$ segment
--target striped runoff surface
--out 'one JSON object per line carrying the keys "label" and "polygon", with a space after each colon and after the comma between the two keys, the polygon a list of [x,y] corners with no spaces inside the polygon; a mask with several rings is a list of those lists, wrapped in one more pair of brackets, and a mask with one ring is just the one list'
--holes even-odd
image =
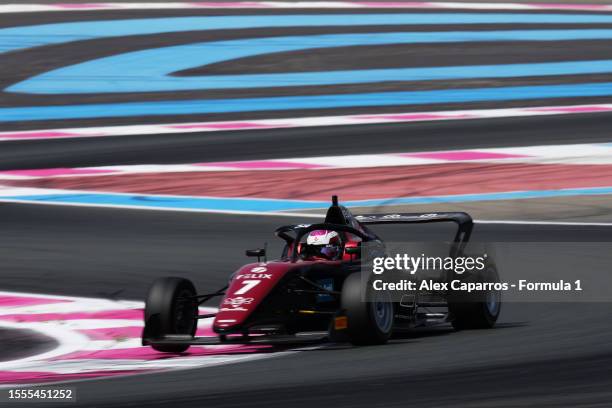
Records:
{"label": "striped runoff surface", "polygon": [[240,121],[204,122],[119,126],[108,126],[77,128],[69,128],[0,132],[0,142],[7,141],[31,141],[53,139],[91,138],[96,137],[171,134],[276,129],[325,126],[358,125],[365,125],[389,123],[405,123],[489,119],[578,114],[612,112],[612,104],[597,104],[593,105],[556,106],[521,108],[443,111],[415,113],[406,112],[398,113],[332,116]]}
{"label": "striped runoff surface", "polygon": [[612,144],[589,144],[480,149],[445,151],[310,157],[230,162],[215,162],[161,165],[138,165],[0,171],[0,201],[46,204],[233,213],[274,213],[325,208],[329,194],[339,194],[347,206],[364,207],[399,204],[432,204],[588,195],[606,195],[612,193]]}
{"label": "striped runoff surface", "polygon": [[[138,374],[225,364],[276,356],[284,352],[267,346],[228,345],[220,346],[195,346],[185,353],[177,354],[158,353],[150,348],[141,346],[140,341],[143,324],[143,302],[5,292],[0,292],[0,328],[8,330],[28,330],[56,341],[54,348],[14,360],[0,362],[0,389],[18,384],[34,384]],[[200,320],[198,336],[212,336],[211,319]],[[209,307],[206,312],[215,311]]]}
{"label": "striped runoff surface", "polygon": [[183,164],[103,166],[98,167],[60,168],[0,171],[0,180],[25,180],[45,178],[72,178],[86,176],[151,174],[198,172],[309,170],[330,169],[392,167],[472,162],[477,163],[571,164],[612,164],[612,144],[580,144],[548,146],[537,146],[422,152],[350,155],[338,156],[328,156],[225,162],[210,162]]}
{"label": "striped runoff surface", "polygon": [[[240,114],[242,123],[283,116],[290,126],[299,126],[302,118],[340,117],[360,121],[351,111],[376,114],[400,112],[408,114],[428,108],[428,114],[447,116],[449,111],[466,111],[465,106],[497,105],[489,108],[505,108],[512,102],[515,115],[526,116],[534,113],[515,105],[545,106],[586,105],[581,101],[612,97],[612,59],[607,44],[612,38],[612,14],[609,5],[400,2],[246,2],[226,3],[204,2],[168,3],[91,3],[44,5],[3,5],[0,9],[4,13],[32,11],[28,24],[0,27],[1,88],[0,122],[6,130],[17,127],[35,129],[39,122],[80,120],[103,123],[103,128],[118,120],[141,124],[157,123],[161,118],[197,118],[200,123],[223,123]],[[121,18],[123,10],[157,9],[155,17]],[[194,9],[193,16],[162,15],[176,9]],[[72,131],[31,132],[51,138],[62,137]],[[96,11],[117,10],[112,19],[95,17]],[[362,58],[386,47],[393,51],[375,58]],[[347,66],[336,60],[344,56],[357,59]],[[80,10],[88,13],[48,13],[54,10]],[[511,47],[512,52],[481,52],[483,46],[492,51]],[[301,62],[319,61],[317,65],[300,68]],[[325,125],[324,121],[303,121],[304,125]],[[1,139],[15,139],[8,130]],[[205,15],[209,9],[215,9],[215,15]],[[92,129],[94,136],[105,132]]]}

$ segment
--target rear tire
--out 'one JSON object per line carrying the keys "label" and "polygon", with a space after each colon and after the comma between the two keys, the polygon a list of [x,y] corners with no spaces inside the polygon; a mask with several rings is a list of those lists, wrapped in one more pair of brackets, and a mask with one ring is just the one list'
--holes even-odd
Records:
{"label": "rear tire", "polygon": [[[185,301],[181,299],[196,296],[196,290],[192,282],[186,279],[174,277],[164,277],[156,280],[150,288],[145,305],[145,327],[143,333],[143,338],[153,339],[162,337],[169,334],[184,334],[194,336],[197,328],[197,302]],[[151,346],[155,351],[177,353],[186,351],[190,345],[158,345],[152,344]]]}
{"label": "rear tire", "polygon": [[373,302],[362,302],[361,273],[353,273],[346,278],[342,287],[341,306],[346,313],[348,326],[347,330],[350,343],[357,345],[376,345],[386,343],[392,334],[394,317],[394,304],[392,303],[388,293],[377,291],[371,291],[368,297],[372,297]]}
{"label": "rear tire", "polygon": [[[493,290],[475,292],[468,294],[461,292],[457,292],[451,295],[449,301],[449,311],[452,317],[452,324],[454,328],[458,330],[471,329],[488,329],[494,327],[501,311],[501,292]],[[489,265],[485,271],[467,278],[464,282],[500,282],[498,273],[494,265]]]}

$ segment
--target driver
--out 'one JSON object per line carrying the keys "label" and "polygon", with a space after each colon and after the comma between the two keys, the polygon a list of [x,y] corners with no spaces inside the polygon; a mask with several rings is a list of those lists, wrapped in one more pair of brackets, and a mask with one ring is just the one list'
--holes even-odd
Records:
{"label": "driver", "polygon": [[306,259],[307,258],[334,260],[338,259],[342,252],[341,240],[338,232],[329,230],[314,230],[309,233],[306,240],[306,250],[304,254]]}

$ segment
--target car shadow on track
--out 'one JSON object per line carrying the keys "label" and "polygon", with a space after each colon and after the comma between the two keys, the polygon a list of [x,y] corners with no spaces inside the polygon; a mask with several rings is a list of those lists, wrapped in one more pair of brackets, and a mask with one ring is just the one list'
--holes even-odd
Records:
{"label": "car shadow on track", "polygon": [[[397,333],[393,335],[390,341],[384,346],[403,345],[410,343],[417,343],[419,339],[422,339],[456,334],[461,333],[449,326],[441,326],[439,327],[418,328],[402,333]],[[350,349],[356,347],[349,343],[339,342],[337,343],[321,343],[324,347],[315,349],[318,351],[327,350],[337,350]],[[510,322],[506,323],[499,323],[490,331],[495,331],[501,329],[508,329],[528,326],[529,322]],[[298,351],[311,351],[311,349],[304,349]]]}
{"label": "car shadow on track", "polygon": [[[228,350],[220,351],[215,354],[235,354],[266,353],[273,353],[287,351],[293,351],[304,352],[313,351],[350,349],[356,347],[347,342],[330,342],[323,340],[318,342],[297,342],[293,344],[287,344],[280,346],[261,346],[252,349],[247,348],[251,345],[244,345],[246,349]],[[417,342],[421,339],[460,333],[450,326],[439,326],[437,327],[417,328],[401,333],[397,333],[392,336],[391,341],[386,345],[401,345],[413,342]],[[497,324],[492,331],[503,329],[522,327],[528,326],[528,322],[510,322]]]}
{"label": "car shadow on track", "polygon": [[[424,338],[447,335],[460,332],[449,326],[439,326],[437,327],[417,328],[401,333],[397,333],[392,336],[392,339],[413,339]],[[525,322],[515,322],[497,323],[493,329],[481,329],[484,330],[493,330],[504,329],[528,326],[529,322],[523,321]]]}

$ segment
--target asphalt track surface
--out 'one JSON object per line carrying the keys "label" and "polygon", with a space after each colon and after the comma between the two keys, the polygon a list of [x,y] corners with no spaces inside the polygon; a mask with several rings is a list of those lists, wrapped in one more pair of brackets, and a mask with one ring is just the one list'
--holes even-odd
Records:
{"label": "asphalt track surface", "polygon": [[[493,330],[456,332],[444,327],[434,330],[419,331],[380,347],[354,348],[345,344],[300,351],[280,357],[217,367],[82,382],[78,384],[78,404],[100,406],[236,407],[241,406],[295,407],[430,407],[609,406],[612,399],[612,328],[610,304],[557,304],[505,304],[498,328]],[[286,217],[246,216],[7,204],[0,204],[0,258],[2,262],[2,290],[126,299],[142,299],[151,281],[158,276],[179,275],[193,279],[199,289],[210,290],[224,285],[230,273],[245,261],[242,250],[270,242],[272,251],[279,249],[271,232],[279,225],[303,221]],[[3,143],[0,152],[1,169],[136,163],[177,163],[193,161],[256,159],[298,156],[485,147],[531,144],[549,144],[609,141],[611,115],[600,114],[458,122],[301,129],[207,134],[139,136],[89,140]],[[479,240],[554,241],[612,241],[612,228],[591,226],[477,225],[475,233]],[[387,227],[381,234],[389,240],[403,240],[408,232]],[[408,233],[422,237],[443,233],[436,229],[415,229]],[[36,127],[59,126],[54,121]],[[21,123],[6,128],[32,127]]]}
{"label": "asphalt track surface", "polygon": [[52,349],[58,346],[56,341],[52,339],[30,330],[0,329],[0,338],[2,338],[3,346],[0,352],[0,362],[32,356]]}
{"label": "asphalt track surface", "polygon": [[[380,347],[355,348],[345,345],[335,345],[323,349],[303,351],[275,358],[224,366],[78,383],[79,403],[100,406],[146,406],[231,407],[240,405],[310,407],[314,405],[346,407],[395,406],[534,406],[605,406],[612,396],[609,366],[612,348],[609,304],[505,304],[498,328],[490,331],[454,332],[447,328],[417,332]],[[3,232],[0,243],[0,253],[3,260],[3,289],[112,298],[142,299],[151,280],[158,276],[179,275],[193,279],[199,289],[208,290],[222,286],[233,269],[245,261],[243,249],[271,242],[271,253],[279,249],[270,232],[280,224],[301,221],[293,218],[196,214],[4,204],[0,216]],[[612,241],[612,230],[606,227],[477,225],[474,235],[481,239],[521,241]],[[434,239],[447,231],[436,228],[407,230],[385,227],[380,233],[389,240],[400,240],[408,235]]]}

